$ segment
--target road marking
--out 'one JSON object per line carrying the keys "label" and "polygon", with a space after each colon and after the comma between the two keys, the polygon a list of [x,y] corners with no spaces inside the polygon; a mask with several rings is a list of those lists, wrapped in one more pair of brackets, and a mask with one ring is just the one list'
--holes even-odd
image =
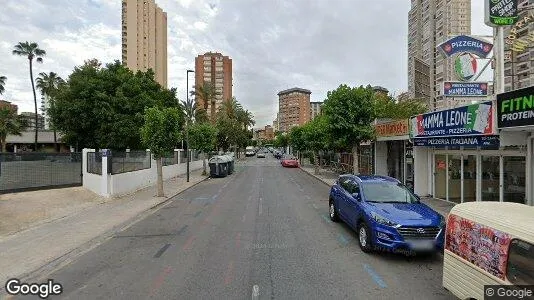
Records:
{"label": "road marking", "polygon": [[176,235],[180,235],[181,234],[187,229],[188,225],[184,225],[181,229],[177,231]]}
{"label": "road marking", "polygon": [[258,212],[260,216],[262,213],[262,198],[259,198],[259,212]]}
{"label": "road marking", "polygon": [[308,195],[305,195],[305,197],[308,201],[309,200],[312,198]]}
{"label": "road marking", "polygon": [[192,245],[195,238],[194,236],[191,236],[186,242],[183,247],[184,252],[185,250],[189,250],[191,246]]}
{"label": "road marking", "polygon": [[313,208],[317,210],[318,208],[316,204],[312,204]]}
{"label": "road marking", "polygon": [[195,213],[194,217],[196,218],[197,217],[201,214],[201,211],[197,211],[199,212]]}
{"label": "road marking", "polygon": [[232,280],[233,266],[233,261],[230,261],[229,265],[228,265],[226,273],[224,277],[224,281],[225,285],[229,285],[230,284]]}
{"label": "road marking", "polygon": [[154,256],[154,258],[158,258],[162,256],[161,255],[172,245],[170,244],[166,244],[161,248],[160,248]]}
{"label": "road marking", "polygon": [[254,285],[252,289],[252,298],[253,300],[255,299],[259,299],[259,287],[258,285]]}
{"label": "road marking", "polygon": [[159,289],[164,282],[165,278],[172,270],[170,266],[167,266],[154,281],[150,292],[150,298],[152,298],[157,290],[159,290]]}
{"label": "road marking", "polygon": [[338,237],[338,239],[343,245],[347,245],[349,242],[347,238],[342,234],[341,233]]}
{"label": "road marking", "polygon": [[387,286],[385,282],[383,280],[372,268],[372,267],[367,264],[364,264],[364,267],[368,273],[377,284],[378,285],[382,288],[386,288]]}
{"label": "road marking", "polygon": [[322,217],[326,222],[330,223],[333,221],[330,220],[328,216],[324,215],[322,215]]}
{"label": "road marking", "polygon": [[246,214],[244,214],[242,218],[242,222],[245,222],[246,218]]}

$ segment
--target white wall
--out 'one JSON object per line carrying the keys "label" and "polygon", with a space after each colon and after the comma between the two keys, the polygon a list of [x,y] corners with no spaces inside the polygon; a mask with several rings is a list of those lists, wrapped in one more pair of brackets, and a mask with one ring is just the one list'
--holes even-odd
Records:
{"label": "white wall", "polygon": [[377,141],[374,143],[375,147],[375,164],[374,162],[375,168],[375,174],[380,175],[388,176],[387,163],[387,142],[385,141]]}
{"label": "white wall", "polygon": [[[157,168],[155,160],[151,159],[151,168],[135,171],[117,174],[108,174],[104,162],[106,158],[103,156],[103,172],[104,176],[87,172],[87,153],[96,151],[93,149],[83,149],[83,160],[82,164],[83,170],[83,186],[88,189],[104,197],[115,197],[131,193],[156,184],[157,176]],[[186,174],[187,167],[185,162],[168,166],[163,166],[163,179],[167,180],[177,176]],[[203,168],[203,161],[199,160],[190,162],[190,172]]]}
{"label": "white wall", "polygon": [[429,155],[431,155],[429,148],[423,147],[414,146],[413,150],[414,160],[414,189],[415,193],[421,196],[426,196],[431,194],[431,191],[429,190],[430,180],[432,180],[431,172],[429,174]]}

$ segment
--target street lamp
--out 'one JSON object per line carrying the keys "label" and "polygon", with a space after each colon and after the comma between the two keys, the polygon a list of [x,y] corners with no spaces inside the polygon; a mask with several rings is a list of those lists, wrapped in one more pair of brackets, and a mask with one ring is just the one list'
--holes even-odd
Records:
{"label": "street lamp", "polygon": [[[189,162],[190,160],[189,147],[188,132],[189,120],[191,116],[187,116],[189,117],[186,120],[186,145],[187,149],[186,150],[186,164],[187,182],[189,182],[190,178],[190,169]],[[194,73],[194,71],[192,70],[187,70],[186,75],[186,96],[187,104],[189,101],[189,85],[188,83],[189,73]]]}

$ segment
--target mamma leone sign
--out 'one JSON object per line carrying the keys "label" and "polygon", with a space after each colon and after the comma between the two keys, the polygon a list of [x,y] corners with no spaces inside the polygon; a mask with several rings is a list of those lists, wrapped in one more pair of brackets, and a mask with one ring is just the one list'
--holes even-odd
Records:
{"label": "mamma leone sign", "polygon": [[497,95],[497,112],[498,128],[508,128],[513,127],[530,126],[534,125],[534,86]]}
{"label": "mamma leone sign", "polygon": [[488,95],[488,84],[484,82],[454,82],[446,81],[443,86],[444,96],[451,97],[483,97]]}
{"label": "mamma leone sign", "polygon": [[410,122],[410,137],[415,138],[458,136],[466,136],[489,135],[493,134],[492,111],[492,102],[490,101],[466,106],[424,114],[413,117]]}

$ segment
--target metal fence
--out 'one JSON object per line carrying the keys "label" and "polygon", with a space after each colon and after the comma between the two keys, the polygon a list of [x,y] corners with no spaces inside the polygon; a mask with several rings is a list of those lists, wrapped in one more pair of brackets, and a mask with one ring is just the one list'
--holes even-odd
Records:
{"label": "metal fence", "polygon": [[150,152],[144,151],[117,152],[112,151],[111,156],[112,157],[108,157],[109,164],[110,166],[111,174],[118,174],[151,168],[151,156]]}
{"label": "metal fence", "polygon": [[32,190],[46,189],[59,187],[78,186],[82,186],[82,155],[80,152],[66,153],[53,153],[31,152],[29,153],[0,153],[0,193],[5,193]]}
{"label": "metal fence", "polygon": [[88,152],[87,154],[86,152],[87,158],[87,172],[89,173],[101,175],[102,171],[102,157],[100,152]]}

